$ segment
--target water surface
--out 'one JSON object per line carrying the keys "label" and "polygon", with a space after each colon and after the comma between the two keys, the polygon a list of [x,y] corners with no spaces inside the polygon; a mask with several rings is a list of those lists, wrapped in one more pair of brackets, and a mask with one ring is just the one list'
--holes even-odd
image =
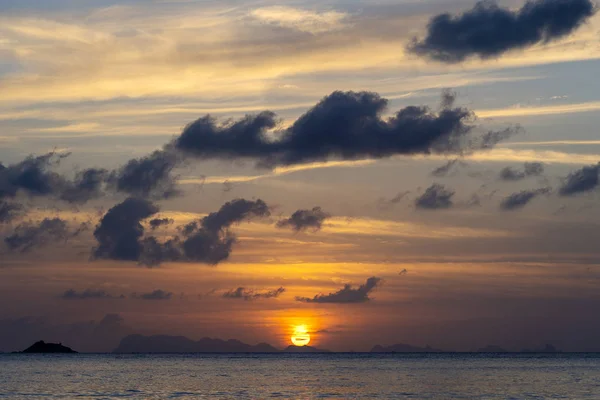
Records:
{"label": "water surface", "polygon": [[600,399],[600,355],[571,354],[567,355],[476,355],[460,354],[428,355],[398,354],[394,355],[352,354],[311,355],[307,354],[251,355],[44,355],[1,354],[0,359],[0,398],[21,399],[41,398],[60,399],[139,399],[200,398],[245,399],[282,398],[307,399],[357,399]]}

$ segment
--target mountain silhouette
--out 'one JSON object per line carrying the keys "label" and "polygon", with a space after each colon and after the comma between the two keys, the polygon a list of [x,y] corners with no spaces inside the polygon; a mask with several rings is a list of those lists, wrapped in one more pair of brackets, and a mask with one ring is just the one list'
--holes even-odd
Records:
{"label": "mountain silhouette", "polygon": [[205,338],[195,341],[183,336],[171,336],[165,335],[147,336],[136,334],[124,337],[113,353],[260,353],[270,353],[279,352],[280,350],[266,343],[261,343],[257,345],[250,345],[237,340],[223,340],[219,339]]}
{"label": "mountain silhouette", "polygon": [[372,353],[436,353],[445,352],[442,350],[433,348],[427,345],[426,347],[419,347],[400,343],[389,346],[384,346],[378,345],[374,346],[371,350]]}
{"label": "mountain silhouette", "polygon": [[24,353],[77,353],[77,352],[68,347],[64,346],[60,343],[56,344],[57,343],[46,343],[43,341],[38,341],[26,349],[21,352]]}
{"label": "mountain silhouette", "polygon": [[291,345],[282,351],[284,352],[297,353],[327,353],[331,351],[325,349],[321,349],[309,346],[299,346]]}

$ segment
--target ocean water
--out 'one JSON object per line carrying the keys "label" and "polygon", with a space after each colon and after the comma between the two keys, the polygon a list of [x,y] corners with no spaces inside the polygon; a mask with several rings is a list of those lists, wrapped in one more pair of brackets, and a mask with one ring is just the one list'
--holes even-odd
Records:
{"label": "ocean water", "polygon": [[0,356],[0,398],[19,399],[45,398],[54,399],[168,399],[173,398],[250,399],[284,398],[301,399],[534,399],[600,399],[600,355],[459,355],[453,354],[433,355],[398,354],[394,355],[352,354],[313,355],[307,354],[253,355],[39,355],[4,354]]}

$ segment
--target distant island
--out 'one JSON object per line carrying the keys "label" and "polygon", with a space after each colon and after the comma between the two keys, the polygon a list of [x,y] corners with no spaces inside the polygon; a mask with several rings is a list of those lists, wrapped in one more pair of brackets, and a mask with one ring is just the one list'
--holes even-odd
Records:
{"label": "distant island", "polygon": [[26,349],[21,352],[22,353],[63,353],[70,354],[79,353],[70,348],[62,345],[62,343],[47,343],[43,341],[38,341]]}
{"label": "distant island", "polygon": [[282,351],[286,352],[295,353],[327,353],[331,352],[329,350],[321,349],[309,346],[300,346],[291,345]]}

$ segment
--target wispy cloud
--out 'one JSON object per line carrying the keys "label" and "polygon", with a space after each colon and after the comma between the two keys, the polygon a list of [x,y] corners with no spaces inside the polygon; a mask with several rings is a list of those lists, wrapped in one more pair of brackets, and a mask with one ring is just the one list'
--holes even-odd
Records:
{"label": "wispy cloud", "polygon": [[315,34],[343,28],[343,22],[347,14],[335,11],[329,11],[319,12],[284,6],[270,6],[255,9],[250,12],[251,16],[265,23]]}
{"label": "wispy cloud", "polygon": [[320,162],[306,164],[287,167],[277,167],[267,174],[256,175],[224,176],[214,176],[202,178],[184,178],[178,181],[181,184],[221,184],[227,181],[231,183],[235,183],[250,182],[258,180],[277,177],[303,171],[326,168],[353,168],[372,164],[376,162],[376,160],[359,160],[357,161],[342,161]]}
{"label": "wispy cloud", "polygon": [[487,152],[483,152],[471,155],[465,158],[475,161],[490,162],[541,162],[551,164],[568,164],[581,165],[595,163],[600,158],[599,154],[570,153],[555,151],[544,151],[524,149],[520,150],[505,148],[496,148]]}
{"label": "wispy cloud", "polygon": [[600,110],[600,102],[586,102],[582,103],[578,103],[555,105],[538,106],[516,107],[512,107],[496,109],[484,109],[476,110],[478,117],[483,118],[525,117],[534,116],[557,115],[575,113],[590,112]]}

